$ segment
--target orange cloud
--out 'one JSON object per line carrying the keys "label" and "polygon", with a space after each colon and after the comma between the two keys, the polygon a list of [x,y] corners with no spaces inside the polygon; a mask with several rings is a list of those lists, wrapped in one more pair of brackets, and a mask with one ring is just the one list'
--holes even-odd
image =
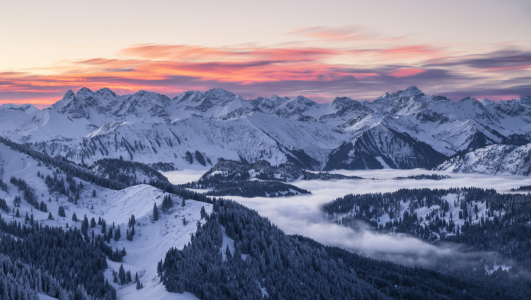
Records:
{"label": "orange cloud", "polygon": [[193,61],[229,61],[233,62],[263,60],[310,60],[321,59],[336,55],[342,54],[342,51],[328,48],[313,48],[309,47],[299,48],[231,48],[227,47],[219,48],[185,45],[169,45],[146,44],[142,45],[135,45],[119,51],[119,55],[146,59],[167,59]]}
{"label": "orange cloud", "polygon": [[[249,95],[257,95],[255,88],[259,87],[268,94],[279,94],[278,89],[292,93],[317,95],[321,99],[347,94],[360,87],[380,92],[403,88],[405,84],[412,85],[432,84],[440,86],[442,82],[474,82],[474,76],[482,78],[476,82],[485,83],[485,74],[477,75],[469,70],[480,67],[486,70],[494,70],[498,73],[523,71],[529,66],[527,53],[496,52],[494,60],[487,57],[468,57],[464,59],[445,57],[443,49],[425,45],[415,45],[368,49],[348,49],[309,47],[222,47],[218,48],[187,45],[167,45],[145,44],[130,46],[118,52],[118,58],[96,58],[80,60],[62,61],[47,68],[34,69],[23,72],[0,72],[0,103],[25,101],[35,103],[41,106],[48,101],[55,102],[67,89],[78,89],[85,86],[94,89],[108,87],[118,93],[131,93],[140,90],[150,90],[172,95],[188,90],[203,90],[214,87],[235,87],[234,92],[244,91]],[[312,33],[333,39],[342,37],[341,33],[318,31]],[[408,78],[419,74],[414,83],[406,82]],[[434,59],[443,56],[440,60]]]}

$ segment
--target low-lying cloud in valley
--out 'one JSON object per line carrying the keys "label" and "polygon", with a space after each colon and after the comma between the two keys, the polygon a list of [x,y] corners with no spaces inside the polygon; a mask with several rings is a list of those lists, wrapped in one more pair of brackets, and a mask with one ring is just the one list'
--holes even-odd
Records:
{"label": "low-lying cloud in valley", "polygon": [[[301,188],[310,190],[312,194],[299,196],[275,198],[255,197],[257,198],[228,197],[257,211],[288,234],[297,234],[311,238],[326,245],[335,246],[372,258],[391,261],[410,266],[419,266],[448,271],[470,269],[479,265],[491,267],[504,265],[509,266],[516,264],[512,261],[503,259],[495,253],[487,252],[468,252],[458,251],[458,246],[453,244],[434,245],[404,234],[382,234],[372,231],[367,223],[360,221],[352,228],[330,222],[321,209],[321,205],[348,194],[392,192],[402,188],[441,188],[466,187],[493,188],[502,193],[519,186],[531,184],[531,178],[520,176],[495,176],[476,174],[457,174],[416,169],[417,170],[378,170],[356,171],[334,171],[338,173],[376,179],[320,181],[299,181],[291,183]],[[202,175],[197,171],[177,171],[165,173],[172,182],[179,183],[196,180]],[[453,178],[436,181],[432,180],[392,180],[392,178],[431,173],[448,174]]]}

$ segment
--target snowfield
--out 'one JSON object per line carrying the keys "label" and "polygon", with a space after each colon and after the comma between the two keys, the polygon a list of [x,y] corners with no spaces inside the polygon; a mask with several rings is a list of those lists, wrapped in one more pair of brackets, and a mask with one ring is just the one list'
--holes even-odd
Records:
{"label": "snowfield", "polygon": [[[372,102],[355,100],[345,97],[337,97],[330,103],[316,103],[302,95],[291,99],[276,96],[245,100],[240,96],[221,89],[213,89],[206,92],[186,92],[172,99],[157,93],[142,91],[129,95],[118,95],[106,88],[96,91],[83,88],[77,92],[68,91],[61,100],[41,111],[30,105],[4,105],[0,107],[0,134],[18,143],[27,143],[34,149],[54,156],[59,154],[77,163],[89,165],[102,158],[121,158],[149,164],[161,162],[171,164],[178,169],[208,170],[221,158],[252,162],[266,160],[275,165],[292,161],[312,170],[401,168],[406,169],[439,165],[447,158],[459,152],[468,152],[498,144],[523,145],[531,143],[531,96],[498,102],[465,98],[455,103],[442,96],[429,96],[413,86],[393,93],[386,93]],[[504,172],[520,174],[518,168],[507,168]],[[516,156],[521,162],[528,163],[524,157]],[[473,166],[472,171],[481,170],[480,166]],[[487,159],[482,164],[490,164]]]}
{"label": "snowfield", "polygon": [[503,145],[492,145],[465,154],[465,155],[452,158],[439,165],[436,170],[449,171],[457,173],[470,173],[493,174],[512,174],[528,176],[531,172],[531,143],[523,146]]}
{"label": "snowfield", "polygon": [[[95,162],[104,158],[123,159],[177,170],[162,173],[171,183],[180,184],[196,181],[221,159],[236,161],[246,165],[264,160],[275,166],[290,162],[302,169],[315,171],[326,170],[338,174],[361,177],[365,179],[317,180],[296,180],[289,183],[312,193],[287,197],[227,197],[255,210],[288,234],[304,235],[326,245],[337,246],[360,254],[410,265],[429,267],[435,257],[468,259],[451,246],[437,246],[403,234],[378,234],[361,221],[357,229],[334,224],[323,211],[321,205],[348,194],[383,193],[405,188],[444,188],[467,187],[492,188],[501,193],[509,193],[511,189],[531,184],[531,96],[500,102],[467,98],[455,103],[442,96],[428,96],[415,87],[385,94],[371,102],[339,97],[330,103],[318,104],[302,96],[291,98],[274,96],[247,100],[222,89],[213,89],[206,92],[186,92],[172,99],[160,94],[143,91],[130,95],[117,95],[107,88],[95,91],[84,88],[76,93],[69,91],[60,101],[41,111],[30,105],[0,105],[0,135],[53,157],[59,155],[79,165],[90,167]],[[27,214],[43,225],[80,228],[83,217],[106,220],[107,230],[113,225],[120,228],[121,240],[111,240],[112,248],[127,251],[122,263],[109,261],[105,276],[116,289],[118,299],[198,299],[191,293],[168,293],[157,275],[157,264],[172,247],[181,249],[189,243],[201,219],[200,210],[212,213],[213,205],[172,195],[174,206],[153,222],[153,205],[160,207],[166,194],[153,186],[142,184],[119,190],[106,189],[84,181],[79,202],[69,202],[66,196],[50,191],[40,174],[66,180],[66,175],[0,143],[0,178],[8,185],[8,192],[0,190],[0,198],[5,199],[10,208],[14,207],[14,198],[23,194],[9,181],[12,176],[23,179],[33,188],[38,199],[46,204],[48,212],[38,211],[23,199],[20,207],[9,213],[1,212],[4,218],[23,222]],[[113,271],[118,271],[121,264],[134,277],[136,273],[144,287],[136,291],[136,284],[119,285],[113,282]],[[463,226],[464,220],[459,219],[459,195],[449,194],[444,197],[449,204],[449,212],[444,218],[448,221],[451,212],[455,224]],[[448,179],[436,180],[394,179],[423,174],[450,175]],[[222,258],[226,259],[225,248],[234,253],[234,242],[223,229]],[[129,219],[133,214],[136,220],[135,233],[132,241],[125,240]],[[505,270],[512,267],[503,261],[484,266],[488,275],[500,267]],[[415,208],[418,217],[424,219],[439,206]],[[479,208],[472,217],[485,217],[485,203],[471,202]],[[380,225],[392,221],[389,214],[383,214],[376,220]],[[396,216],[402,216],[410,203],[406,201]],[[88,234],[103,232],[101,225],[96,225]],[[59,206],[64,208],[67,217],[58,217]],[[249,175],[254,178],[260,172],[251,168]],[[80,221],[71,220],[74,213]],[[331,217],[339,220],[341,215]]]}
{"label": "snowfield", "polygon": [[[43,179],[37,176],[37,172],[53,177],[53,171],[43,166],[33,159],[0,144],[0,178],[9,185],[8,194],[0,190],[0,198],[5,199],[10,207],[14,206],[14,197],[20,194],[17,188],[9,182],[10,176],[24,179],[30,186],[35,188],[38,199],[44,201],[55,220],[48,220],[48,213],[36,210],[23,199],[19,209],[21,217],[18,221],[23,223],[25,214],[33,215],[35,219],[45,225],[67,227],[76,226],[81,228],[81,221],[72,221],[73,212],[82,221],[85,214],[89,220],[93,218],[97,221],[100,217],[106,220],[108,229],[113,223],[120,228],[122,237],[119,241],[111,240],[112,247],[120,250],[125,247],[127,254],[123,259],[124,268],[131,271],[133,279],[137,271],[144,288],[138,291],[134,283],[122,286],[113,283],[112,270],[118,271],[120,263],[107,260],[109,267],[105,274],[109,281],[116,287],[118,299],[198,299],[190,293],[179,294],[169,293],[161,283],[156,271],[158,261],[164,258],[168,250],[173,247],[182,248],[190,241],[190,237],[196,230],[198,221],[201,221],[200,211],[203,206],[208,214],[212,212],[212,205],[192,200],[185,200],[185,207],[181,206],[182,198],[172,196],[175,206],[167,213],[161,213],[158,221],[152,222],[153,205],[160,207],[165,193],[149,185],[138,185],[118,191],[102,188],[86,182],[77,205],[69,202],[65,196],[50,195]],[[132,242],[125,239],[128,221],[132,214],[136,218],[135,235]],[[59,206],[65,207],[66,217],[59,217],[57,213]],[[101,233],[101,226],[97,225],[94,229],[95,234]],[[3,213],[3,218],[15,218],[13,212],[7,216]],[[92,190],[96,191],[96,197],[92,197]],[[187,224],[183,224],[184,217]]]}

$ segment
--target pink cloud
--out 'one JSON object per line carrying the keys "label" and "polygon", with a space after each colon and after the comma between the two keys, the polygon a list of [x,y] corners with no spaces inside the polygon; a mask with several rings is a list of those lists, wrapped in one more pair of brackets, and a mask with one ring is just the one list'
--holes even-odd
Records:
{"label": "pink cloud", "polygon": [[422,69],[412,68],[403,68],[401,69],[396,69],[390,72],[386,74],[393,77],[409,77],[417,75],[422,73],[426,71]]}

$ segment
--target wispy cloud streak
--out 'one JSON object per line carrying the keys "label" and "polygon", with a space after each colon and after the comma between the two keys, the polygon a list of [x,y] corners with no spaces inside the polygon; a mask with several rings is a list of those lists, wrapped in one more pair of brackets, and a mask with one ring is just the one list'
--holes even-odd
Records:
{"label": "wispy cloud streak", "polygon": [[[371,100],[387,91],[394,91],[412,85],[417,85],[427,93],[444,94],[455,100],[465,96],[480,98],[487,97],[496,100],[530,94],[531,90],[526,79],[531,77],[531,51],[509,48],[482,54],[459,55],[449,52],[446,48],[429,45],[399,43],[386,45],[312,47],[303,45],[268,47],[249,46],[227,47],[209,47],[190,45],[139,44],[124,48],[111,58],[104,57],[79,60],[60,61],[55,65],[16,72],[10,71],[0,72],[0,103],[11,102],[33,102],[42,107],[51,103],[68,89],[76,89],[86,86],[93,89],[108,87],[120,93],[130,93],[141,89],[157,91],[173,96],[186,90],[204,90],[215,87],[222,87],[248,98],[278,94],[291,96],[301,94],[312,96],[319,102],[330,101],[336,96],[348,96],[362,100]],[[356,28],[331,29],[319,27],[296,30],[290,34],[334,41],[355,40],[382,40],[390,38],[373,35]]]}

